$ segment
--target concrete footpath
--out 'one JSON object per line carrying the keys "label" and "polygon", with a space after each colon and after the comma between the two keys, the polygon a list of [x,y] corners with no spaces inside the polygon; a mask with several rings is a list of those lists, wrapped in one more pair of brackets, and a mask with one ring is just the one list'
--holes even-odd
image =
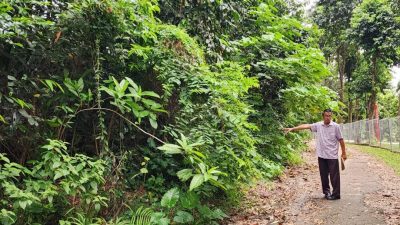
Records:
{"label": "concrete footpath", "polygon": [[400,225],[400,177],[390,168],[376,158],[359,151],[355,145],[347,148],[348,159],[345,163],[346,169],[341,172],[341,200],[329,201],[323,198],[314,144],[311,141],[309,150],[302,155],[305,162],[303,165],[287,169],[284,175],[273,183],[260,183],[248,191],[246,198],[241,207],[231,214],[231,218],[224,222],[224,224],[258,225],[265,224],[285,224],[308,225],[312,224],[341,225],[377,225],[381,224]]}
{"label": "concrete footpath", "polygon": [[[372,171],[368,164],[374,159],[367,155],[359,152],[352,148],[348,148],[349,159],[345,161],[346,169],[341,172],[341,200],[329,201],[320,198],[320,188],[317,188],[318,190],[312,192],[312,197],[308,200],[316,203],[316,213],[310,213],[311,218],[304,218],[304,214],[295,220],[295,224],[309,224],[309,222],[320,224],[333,225],[351,225],[373,225],[386,224],[384,216],[381,210],[372,207],[365,204],[364,200],[367,194],[373,194],[383,188],[377,172]],[[317,176],[315,182],[319,181]],[[312,161],[308,163],[316,163]]]}

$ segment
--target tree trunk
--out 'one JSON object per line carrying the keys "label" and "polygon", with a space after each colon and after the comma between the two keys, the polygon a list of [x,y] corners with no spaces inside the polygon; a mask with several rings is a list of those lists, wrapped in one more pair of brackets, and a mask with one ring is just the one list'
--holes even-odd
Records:
{"label": "tree trunk", "polygon": [[360,120],[360,114],[361,110],[359,104],[359,100],[360,99],[356,98],[355,103],[354,110],[355,108],[355,113],[354,120]]}
{"label": "tree trunk", "polygon": [[371,119],[373,119],[374,111],[374,106],[376,102],[377,93],[376,92],[375,83],[377,75],[377,58],[375,54],[372,58],[372,71],[371,76],[372,74],[371,81],[371,88],[372,86],[371,95],[368,103],[369,109],[368,118]]}
{"label": "tree trunk", "polygon": [[344,100],[344,79],[345,65],[344,61],[345,61],[343,53],[342,54],[338,53],[341,55],[338,55],[338,61],[339,79],[339,99],[342,103]]}
{"label": "tree trunk", "polygon": [[346,122],[351,123],[352,123],[353,119],[353,102],[351,98],[349,98],[348,103],[348,121]]}
{"label": "tree trunk", "polygon": [[[345,49],[344,51],[345,46],[341,45],[337,50],[337,58],[339,77],[339,98],[340,102],[344,102],[344,82],[345,64],[346,57],[345,54]],[[340,123],[341,123],[343,119],[340,116],[338,119],[339,124]]]}
{"label": "tree trunk", "polygon": [[374,114],[374,106],[376,103],[376,98],[377,94],[375,90],[372,90],[371,95],[368,102],[368,109],[369,107],[368,118],[371,119],[375,119],[373,118]]}
{"label": "tree trunk", "polygon": [[3,44],[5,45],[0,45],[0,91],[2,94],[7,96],[8,94],[8,80],[7,73],[9,72],[10,64],[12,58],[11,54],[12,46],[8,44]]}

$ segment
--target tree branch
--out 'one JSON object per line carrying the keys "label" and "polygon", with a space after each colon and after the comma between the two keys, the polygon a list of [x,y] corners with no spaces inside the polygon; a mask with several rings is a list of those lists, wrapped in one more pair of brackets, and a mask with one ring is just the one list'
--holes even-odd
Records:
{"label": "tree branch", "polygon": [[131,121],[127,118],[125,117],[121,114],[114,110],[106,108],[101,108],[97,107],[95,108],[90,108],[84,109],[77,111],[75,115],[76,115],[81,112],[87,111],[102,110],[111,112],[119,116],[130,124],[137,128],[138,130],[147,135],[153,138],[163,144],[166,144],[166,142],[165,142],[153,135],[147,132]]}

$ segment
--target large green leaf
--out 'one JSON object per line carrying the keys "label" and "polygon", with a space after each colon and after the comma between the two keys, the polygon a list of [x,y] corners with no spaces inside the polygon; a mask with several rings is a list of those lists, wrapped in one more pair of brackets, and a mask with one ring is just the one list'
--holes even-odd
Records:
{"label": "large green leaf", "polygon": [[165,193],[161,200],[161,206],[165,207],[170,208],[174,207],[179,199],[179,192],[178,188],[173,188],[171,189]]}
{"label": "large green leaf", "polygon": [[180,146],[172,144],[168,144],[168,143],[161,146],[157,148],[163,151],[167,154],[181,154],[183,153]]}
{"label": "large green leaf", "polygon": [[6,123],[6,122],[3,116],[1,114],[0,117],[0,122],[5,123]]}
{"label": "large green leaf", "polygon": [[180,197],[180,202],[182,207],[186,209],[192,209],[197,207],[200,204],[199,195],[192,191],[185,193]]}
{"label": "large green leaf", "polygon": [[190,184],[190,188],[189,190],[191,191],[196,188],[198,187],[204,182],[204,178],[203,174],[196,174],[192,179]]}
{"label": "large green leaf", "polygon": [[169,225],[170,221],[163,212],[156,212],[151,215],[151,218],[150,223],[153,225]]}
{"label": "large green leaf", "polygon": [[183,169],[177,172],[178,179],[179,178],[182,182],[183,180],[183,182],[188,180],[191,176],[192,178],[193,173],[192,175],[192,169]]}
{"label": "large green leaf", "polygon": [[193,216],[189,213],[185,211],[178,211],[176,215],[173,220],[175,221],[173,222],[182,223],[189,223],[194,221],[194,220]]}

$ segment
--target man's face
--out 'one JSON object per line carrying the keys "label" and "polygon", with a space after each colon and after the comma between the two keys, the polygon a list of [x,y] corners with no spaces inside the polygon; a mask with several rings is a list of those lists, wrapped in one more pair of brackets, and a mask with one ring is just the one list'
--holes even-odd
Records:
{"label": "man's face", "polygon": [[323,117],[324,122],[325,124],[329,124],[331,122],[332,114],[331,112],[324,112]]}

